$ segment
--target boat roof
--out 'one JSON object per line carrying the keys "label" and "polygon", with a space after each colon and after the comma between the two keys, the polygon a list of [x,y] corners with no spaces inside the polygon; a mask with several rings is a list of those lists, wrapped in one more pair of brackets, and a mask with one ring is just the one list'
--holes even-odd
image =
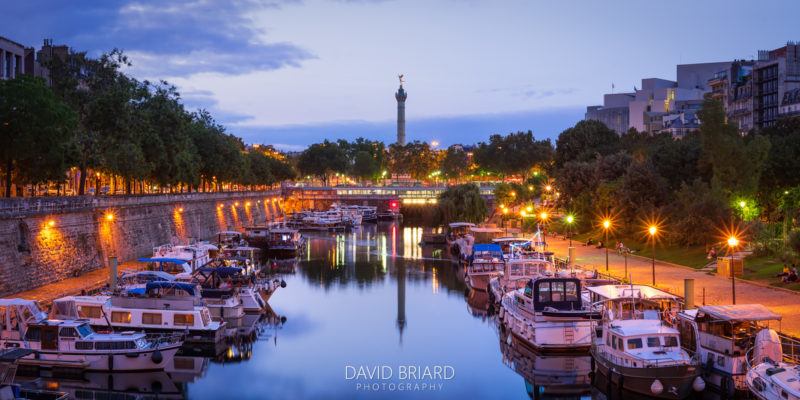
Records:
{"label": "boat roof", "polygon": [[275,228],[269,230],[269,233],[294,233],[298,232],[298,230],[289,228]]}
{"label": "boat roof", "polygon": [[676,329],[666,326],[661,320],[651,319],[628,319],[624,320],[615,320],[610,322],[610,330],[623,336],[636,336],[652,334],[667,334],[676,335],[679,333]]}
{"label": "boat roof", "polygon": [[502,252],[502,249],[500,245],[496,244],[477,244],[473,245],[473,251],[476,252]]}
{"label": "boat roof", "polygon": [[240,273],[242,269],[237,267],[203,267],[196,270],[196,273],[211,274],[215,274],[222,277],[226,277],[238,274]]}
{"label": "boat roof", "polygon": [[131,273],[124,274],[121,278],[142,277],[146,277],[153,280],[157,280],[170,281],[174,280],[174,276],[170,274],[163,271],[149,271],[139,271]]}
{"label": "boat roof", "polygon": [[470,231],[474,232],[487,233],[497,233],[504,232],[504,230],[499,228],[498,228],[476,227],[474,226],[470,228]]}
{"label": "boat roof", "polygon": [[605,299],[616,299],[636,297],[638,299],[663,299],[678,300],[679,297],[663,290],[648,285],[634,284],[635,285],[626,284],[624,285],[604,285],[587,287],[587,290]]}
{"label": "boat roof", "polygon": [[179,264],[189,264],[184,260],[173,258],[154,258],[142,257],[137,260],[137,261],[142,262],[169,262]]}
{"label": "boat roof", "polygon": [[526,238],[520,237],[499,237],[501,238],[496,238],[492,239],[492,242],[500,243],[513,242],[529,242],[530,240]]}
{"label": "boat roof", "polygon": [[456,222],[448,224],[451,227],[462,227],[466,226],[471,227],[475,226],[475,224],[467,222]]}
{"label": "boat roof", "polygon": [[241,232],[235,231],[222,231],[215,233],[218,235],[223,235],[227,234],[236,235],[241,235]]}
{"label": "boat roof", "polygon": [[708,314],[717,319],[727,321],[755,321],[778,320],[782,319],[781,315],[772,311],[760,304],[742,304],[738,305],[723,305],[705,306],[699,307],[698,311]]}
{"label": "boat roof", "polygon": [[154,290],[161,289],[179,289],[185,291],[190,295],[195,295],[196,289],[196,285],[189,283],[177,282],[157,281],[155,282],[148,282],[145,287],[145,291],[149,293]]}
{"label": "boat roof", "polygon": [[225,250],[232,251],[260,251],[260,248],[247,246],[238,246],[234,247],[230,247]]}
{"label": "boat roof", "polygon": [[35,300],[16,298],[11,299],[3,298],[4,299],[0,299],[0,306],[17,305],[25,305],[36,302]]}

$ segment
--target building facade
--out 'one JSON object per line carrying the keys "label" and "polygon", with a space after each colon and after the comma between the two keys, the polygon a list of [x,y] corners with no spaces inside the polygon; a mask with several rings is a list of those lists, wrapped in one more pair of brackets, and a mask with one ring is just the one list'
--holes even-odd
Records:
{"label": "building facade", "polygon": [[629,104],[635,97],[635,93],[619,93],[615,94],[605,94],[603,105],[593,106],[588,106],[585,115],[585,120],[596,120],[602,122],[608,127],[620,135],[628,130],[629,124]]}
{"label": "building facade", "polygon": [[785,93],[800,88],[800,44],[793,42],[788,42],[786,46],[770,51],[759,50],[759,57],[753,72],[753,123],[755,130],[774,125],[780,116],[780,110]]}
{"label": "building facade", "polygon": [[23,74],[25,70],[25,49],[23,45],[6,38],[0,36],[0,79],[13,79],[17,76]]}

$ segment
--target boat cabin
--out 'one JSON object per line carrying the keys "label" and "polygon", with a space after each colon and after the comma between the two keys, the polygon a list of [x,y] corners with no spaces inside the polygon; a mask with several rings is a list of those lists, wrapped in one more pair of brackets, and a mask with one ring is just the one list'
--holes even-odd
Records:
{"label": "boat cabin", "polygon": [[619,285],[607,285],[591,286],[587,288],[589,295],[589,302],[594,309],[601,309],[608,313],[613,313],[613,318],[618,320],[631,319],[664,319],[670,322],[676,313],[680,311],[681,303],[681,298],[668,292],[646,285],[635,284]]}
{"label": "boat cabin", "polygon": [[140,258],[136,261],[148,263],[148,267],[155,271],[160,271],[172,275],[176,275],[185,273],[187,274],[191,274],[193,270],[189,263],[181,259],[160,257],[158,258]]}
{"label": "boat cabin", "polygon": [[235,231],[221,231],[217,233],[217,243],[220,250],[221,250],[225,247],[237,246],[242,245],[246,245],[245,241],[241,232]]}
{"label": "boat cabin", "polygon": [[625,367],[642,368],[685,364],[690,362],[690,356],[681,349],[678,331],[659,322],[648,319],[632,319],[620,321],[613,320],[604,322],[602,341],[598,347],[598,351],[603,358],[611,360],[613,364]]}
{"label": "boat cabin", "polygon": [[43,321],[47,319],[47,312],[43,311],[36,300],[14,299],[0,299],[0,331],[2,339],[21,340],[24,334],[25,326]]}
{"label": "boat cabin", "polygon": [[688,349],[694,351],[697,345],[709,350],[726,355],[739,356],[745,355],[751,344],[751,340],[760,330],[778,325],[782,317],[778,314],[759,304],[745,304],[743,305],[728,305],[702,306],[695,310],[687,310],[679,315],[680,330]]}
{"label": "boat cabin", "polygon": [[467,222],[455,222],[448,225],[448,232],[447,236],[451,241],[469,234],[469,229],[475,226],[475,224]]}
{"label": "boat cabin", "polygon": [[524,293],[526,297],[532,298],[534,309],[537,313],[543,311],[547,308],[551,308],[557,310],[582,310],[581,289],[581,283],[579,279],[571,278],[542,278],[540,279],[531,279],[526,286]]}

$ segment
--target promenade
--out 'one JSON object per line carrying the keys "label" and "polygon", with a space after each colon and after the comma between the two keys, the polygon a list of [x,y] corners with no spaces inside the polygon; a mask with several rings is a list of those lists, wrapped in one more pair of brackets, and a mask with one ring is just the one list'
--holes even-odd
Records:
{"label": "promenade", "polygon": [[[695,279],[695,305],[719,305],[732,303],[731,279],[691,268],[655,261],[656,284],[663,288],[668,287],[671,292],[681,296],[684,296],[684,279]],[[745,304],[756,303],[761,304],[784,316],[779,330],[796,337],[800,336],[800,294],[779,289],[754,284],[744,280],[736,279],[736,304]],[[599,272],[606,273],[605,249],[598,249],[593,246],[586,246],[582,243],[574,241],[576,264],[589,267],[596,266]],[[643,249],[641,257],[629,256],[627,260],[627,270],[635,284],[652,284],[652,267],[651,260],[645,256],[649,253]],[[616,277],[623,277],[625,269],[625,257],[617,254],[612,247],[609,251],[609,272]],[[550,250],[559,258],[566,257],[568,253],[569,241],[547,236],[546,241]],[[705,300],[702,296],[705,289]]]}

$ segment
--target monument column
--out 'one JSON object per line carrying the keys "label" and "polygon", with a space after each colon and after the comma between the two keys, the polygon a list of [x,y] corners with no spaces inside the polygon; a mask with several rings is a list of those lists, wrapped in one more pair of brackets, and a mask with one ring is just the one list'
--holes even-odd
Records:
{"label": "monument column", "polygon": [[400,81],[400,85],[398,91],[394,94],[397,101],[397,143],[400,145],[405,145],[406,141],[405,136],[405,101],[407,97],[407,93],[403,90],[403,76],[402,74],[398,76]]}

